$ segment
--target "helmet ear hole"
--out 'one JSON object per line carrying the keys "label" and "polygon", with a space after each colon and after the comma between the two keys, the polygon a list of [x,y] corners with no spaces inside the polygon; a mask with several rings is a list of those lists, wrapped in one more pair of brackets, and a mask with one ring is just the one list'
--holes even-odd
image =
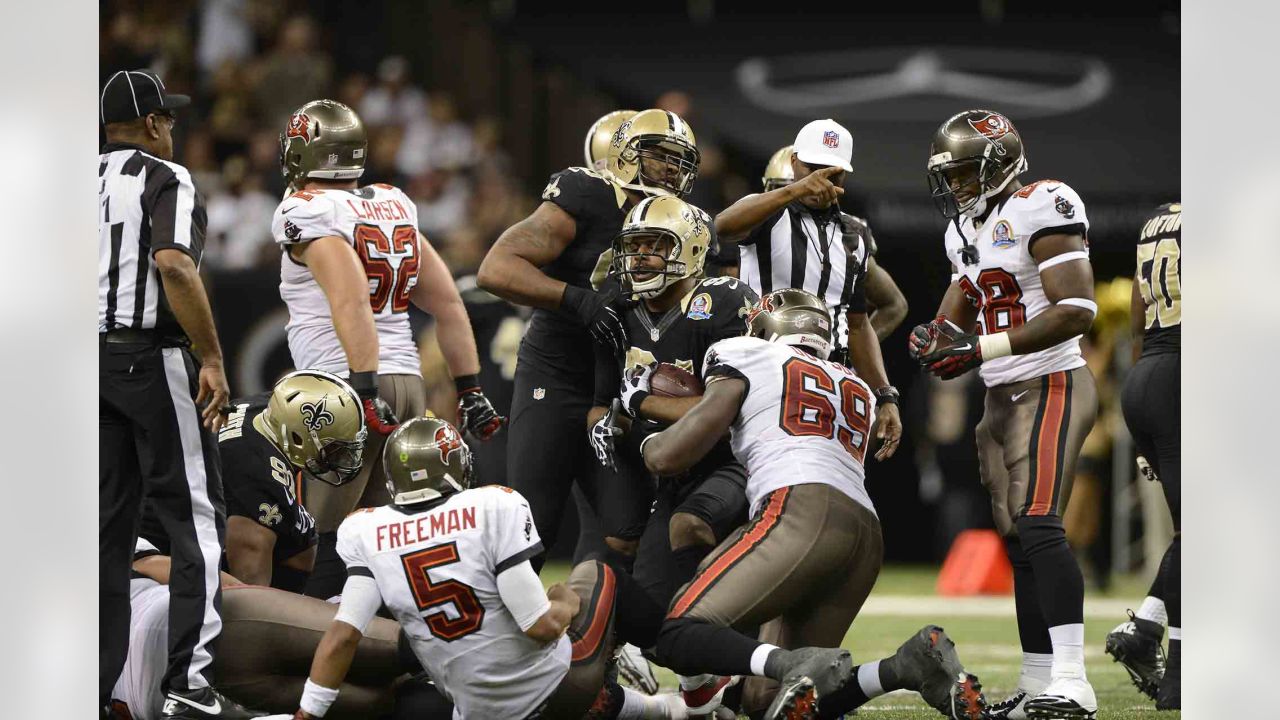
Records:
{"label": "helmet ear hole", "polygon": [[291,438],[293,443],[297,446],[300,446],[305,442],[301,435],[296,432],[291,432]]}

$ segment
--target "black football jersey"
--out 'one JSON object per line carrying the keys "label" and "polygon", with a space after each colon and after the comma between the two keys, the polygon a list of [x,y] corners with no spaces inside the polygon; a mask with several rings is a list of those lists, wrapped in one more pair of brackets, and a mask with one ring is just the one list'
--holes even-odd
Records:
{"label": "black football jersey", "polygon": [[528,322],[525,309],[512,304],[475,286],[473,277],[459,282],[459,290],[475,337],[480,365],[478,377],[486,395],[499,413],[505,416],[509,414],[514,386],[514,376],[518,350]]}
{"label": "black football jersey", "polygon": [[[562,254],[542,269],[549,276],[583,288],[599,289],[605,284],[612,257],[612,243],[622,226],[628,207],[628,197],[622,189],[593,170],[581,167],[571,167],[552,175],[541,196],[544,201],[554,203],[574,218],[576,225],[576,236]],[[567,371],[586,377],[589,386],[592,354],[582,350],[591,346],[592,340],[578,319],[559,312],[539,308],[534,310],[520,353],[520,362],[529,362],[556,374]]]}
{"label": "black football jersey", "polygon": [[1170,352],[1180,352],[1181,295],[1180,288],[1181,203],[1171,203],[1160,206],[1142,225],[1137,246],[1137,281],[1145,307],[1144,334],[1142,356]]}
{"label": "black football jersey", "polygon": [[249,518],[269,529],[277,536],[274,552],[275,561],[280,562],[316,544],[317,534],[314,521],[299,499],[300,477],[285,455],[253,426],[253,419],[266,409],[268,394],[262,394],[233,402],[235,409],[218,435],[218,445],[222,466],[222,478],[228,516],[240,516]]}

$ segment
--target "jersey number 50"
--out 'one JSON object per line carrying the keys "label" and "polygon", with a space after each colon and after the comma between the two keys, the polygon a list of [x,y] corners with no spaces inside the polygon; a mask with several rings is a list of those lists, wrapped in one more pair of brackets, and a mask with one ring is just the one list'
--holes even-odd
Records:
{"label": "jersey number 50", "polygon": [[[859,464],[864,461],[870,424],[869,394],[863,385],[850,377],[841,378],[837,386],[822,367],[800,358],[791,358],[783,366],[784,377],[783,400],[780,423],[784,431],[793,436],[815,436],[837,439]],[[841,414],[837,415],[835,402],[839,402]]]}
{"label": "jersey number 50", "polygon": [[[459,559],[456,541],[405,554],[401,559],[418,609],[423,612],[423,618],[433,636],[448,642],[464,637],[480,629],[485,612],[472,587],[456,580],[433,582],[428,574],[428,570],[456,563]],[[458,618],[449,618],[443,606],[447,603],[452,603],[458,612]]]}
{"label": "jersey number 50", "polygon": [[409,293],[416,284],[419,263],[418,252],[418,230],[410,225],[395,226],[390,239],[378,225],[360,224],[354,228],[354,243],[370,282],[370,298],[373,314],[381,314],[386,308],[390,299],[392,313],[407,312],[409,305]]}

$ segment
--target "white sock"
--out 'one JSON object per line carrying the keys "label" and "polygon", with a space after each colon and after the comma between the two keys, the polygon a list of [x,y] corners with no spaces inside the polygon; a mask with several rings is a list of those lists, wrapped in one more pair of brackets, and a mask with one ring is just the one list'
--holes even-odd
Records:
{"label": "white sock", "polygon": [[765,670],[767,659],[772,652],[780,648],[769,644],[761,644],[754,650],[750,660],[750,666],[751,674],[760,677],[766,677]]}
{"label": "white sock", "polygon": [[1053,661],[1053,654],[1033,653],[1024,652],[1021,673],[1019,680],[1019,688],[1030,693],[1038,693],[1051,681]]}
{"label": "white sock", "polygon": [[879,674],[880,660],[876,660],[859,666],[857,673],[857,680],[861,690],[869,699],[877,697],[886,693],[880,681]]}
{"label": "white sock", "polygon": [[624,694],[623,705],[617,716],[618,720],[679,720],[687,717],[687,710],[678,695],[673,696],[669,693],[650,696],[645,695],[628,687],[622,687]]}
{"label": "white sock", "polygon": [[1181,627],[1172,627],[1172,626],[1168,628],[1170,641],[1175,641],[1175,640],[1180,642],[1181,638]]}
{"label": "white sock", "polygon": [[1053,649],[1053,656],[1052,677],[1074,677],[1085,678],[1084,655],[1084,623],[1074,623],[1049,628]]}
{"label": "white sock", "polygon": [[1136,617],[1151,621],[1156,622],[1163,626],[1168,625],[1168,619],[1166,607],[1164,602],[1158,598],[1147,596],[1136,613]]}

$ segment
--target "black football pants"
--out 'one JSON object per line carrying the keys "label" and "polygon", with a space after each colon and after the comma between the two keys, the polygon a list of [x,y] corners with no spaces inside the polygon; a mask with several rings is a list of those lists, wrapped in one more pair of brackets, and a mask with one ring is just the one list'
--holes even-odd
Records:
{"label": "black football pants", "polygon": [[215,437],[203,429],[195,401],[198,373],[192,356],[186,349],[143,344],[107,343],[100,339],[99,378],[100,393],[99,432],[100,461],[99,514],[100,571],[99,700],[105,704],[127,656],[130,619],[130,568],[144,494],[151,501],[171,543],[172,568],[170,581],[169,664],[161,690],[198,688],[208,685],[212,658],[210,645],[221,631],[219,565],[225,534],[225,514]]}

